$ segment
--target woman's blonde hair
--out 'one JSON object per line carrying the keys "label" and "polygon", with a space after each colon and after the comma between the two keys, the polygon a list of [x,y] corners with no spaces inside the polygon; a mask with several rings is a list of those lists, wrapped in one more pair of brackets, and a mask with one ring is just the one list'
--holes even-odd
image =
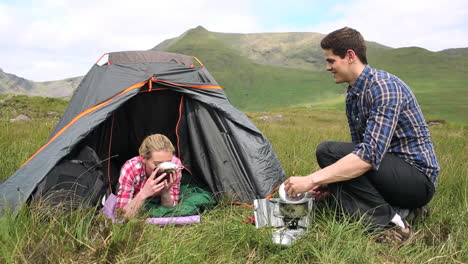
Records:
{"label": "woman's blonde hair", "polygon": [[152,134],[154,135],[147,136],[143,141],[139,149],[139,155],[146,159],[150,159],[153,151],[165,151],[169,152],[174,153],[175,149],[173,145],[169,139],[164,135],[160,134]]}

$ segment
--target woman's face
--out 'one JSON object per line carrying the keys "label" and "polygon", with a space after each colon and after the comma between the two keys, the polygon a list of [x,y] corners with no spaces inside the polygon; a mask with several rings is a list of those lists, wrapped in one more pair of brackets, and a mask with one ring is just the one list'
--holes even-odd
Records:
{"label": "woman's face", "polygon": [[149,177],[153,171],[159,164],[163,162],[167,162],[171,161],[173,156],[172,152],[162,151],[153,151],[150,158],[148,159],[144,158],[145,165],[146,169],[146,173],[147,177]]}

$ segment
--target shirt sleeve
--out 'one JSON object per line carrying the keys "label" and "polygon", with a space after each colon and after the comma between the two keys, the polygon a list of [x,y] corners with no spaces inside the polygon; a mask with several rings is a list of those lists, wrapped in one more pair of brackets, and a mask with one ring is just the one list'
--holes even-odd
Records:
{"label": "shirt sleeve", "polygon": [[360,157],[363,160],[373,165],[373,170],[378,170],[382,159],[389,147],[395,131],[402,105],[402,99],[403,93],[402,89],[398,84],[391,80],[385,80],[387,81],[374,83],[371,92],[371,107],[365,130],[363,141],[355,146],[353,153]]}
{"label": "shirt sleeve", "polygon": [[119,183],[119,187],[117,195],[118,196],[117,200],[116,209],[119,208],[123,208],[133,199],[135,190],[134,186],[134,182],[135,173],[132,165],[130,160],[128,160],[122,167],[120,172]]}
{"label": "shirt sleeve", "polygon": [[[176,182],[173,185],[170,191],[171,196],[173,201],[174,201],[174,205],[178,204],[179,200],[180,190],[181,181],[182,177],[182,169],[181,169],[177,171],[177,178]],[[170,160],[180,166],[184,166],[183,165],[180,159],[174,156],[172,160]]]}

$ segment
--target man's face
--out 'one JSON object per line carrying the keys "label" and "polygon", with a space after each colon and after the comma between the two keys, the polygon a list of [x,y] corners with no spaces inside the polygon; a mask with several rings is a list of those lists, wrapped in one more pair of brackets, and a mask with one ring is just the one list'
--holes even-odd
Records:
{"label": "man's face", "polygon": [[153,151],[151,157],[148,159],[145,158],[143,159],[145,163],[147,176],[149,177],[153,171],[159,164],[163,162],[167,162],[171,161],[173,156],[172,152],[160,151]]}
{"label": "man's face", "polygon": [[333,54],[332,50],[330,49],[325,49],[324,52],[325,59],[327,63],[326,70],[331,72],[335,81],[337,84],[346,82],[350,83],[350,74],[351,74],[349,61],[346,55],[345,58],[341,58],[337,55]]}

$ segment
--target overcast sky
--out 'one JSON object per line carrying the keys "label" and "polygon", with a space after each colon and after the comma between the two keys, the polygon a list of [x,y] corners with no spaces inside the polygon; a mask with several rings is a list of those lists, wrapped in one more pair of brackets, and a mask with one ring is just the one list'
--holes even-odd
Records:
{"label": "overcast sky", "polygon": [[103,54],[107,52],[127,50],[146,50],[152,48],[165,39],[176,37],[191,28],[201,25],[209,31],[235,33],[285,32],[316,32],[325,34],[344,26],[353,27],[360,31],[366,39],[396,48],[400,47],[417,46],[433,51],[438,51],[449,48],[468,47],[468,1],[464,0],[437,1],[425,0],[358,0],[354,1],[298,0],[238,0],[234,1],[214,0],[73,0],[0,0],[0,67],[6,72],[34,81],[45,81],[85,75],[92,65]]}

